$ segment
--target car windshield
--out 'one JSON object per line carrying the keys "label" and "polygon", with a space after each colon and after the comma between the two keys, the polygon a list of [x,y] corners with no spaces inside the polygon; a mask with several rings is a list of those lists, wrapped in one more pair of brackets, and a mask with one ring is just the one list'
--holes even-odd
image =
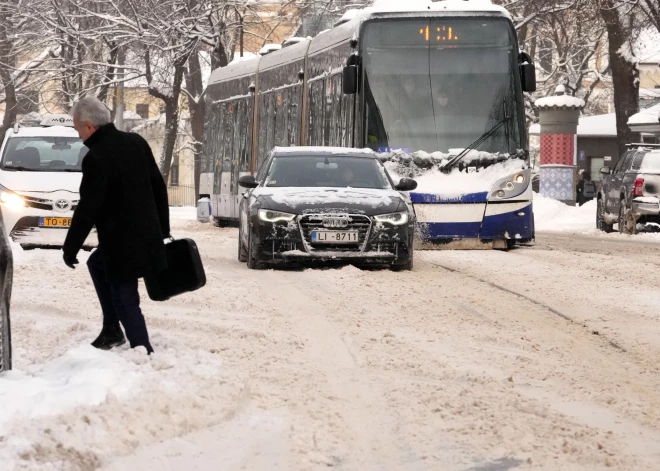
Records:
{"label": "car windshield", "polygon": [[376,159],[355,157],[315,156],[304,157],[300,156],[282,157],[274,157],[265,180],[264,186],[269,187],[347,187],[356,188],[387,189],[391,188],[384,168]]}
{"label": "car windshield", "polygon": [[636,155],[633,162],[632,166],[632,170],[644,172],[660,173],[660,151],[650,152]]}
{"label": "car windshield", "polygon": [[83,144],[82,140],[76,137],[49,137],[19,137],[11,138],[7,141],[1,164],[3,170],[15,170],[49,172],[80,172],[82,161],[88,150]]}

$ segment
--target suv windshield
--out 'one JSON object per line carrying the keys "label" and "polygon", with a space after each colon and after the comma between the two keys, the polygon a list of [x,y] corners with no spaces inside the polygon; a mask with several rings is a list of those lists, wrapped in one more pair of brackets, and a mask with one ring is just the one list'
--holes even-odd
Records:
{"label": "suv windshield", "polygon": [[10,138],[7,142],[2,159],[1,167],[5,170],[13,170],[51,172],[80,172],[82,161],[88,150],[78,137],[41,136],[43,137],[20,137]]}
{"label": "suv windshield", "polygon": [[644,153],[640,153],[635,156],[632,166],[632,170],[643,172],[660,173],[660,151],[654,151],[652,152]]}
{"label": "suv windshield", "polygon": [[390,189],[391,186],[385,173],[384,167],[375,159],[370,158],[321,156],[317,157],[290,157],[274,157],[264,183],[264,187],[341,187],[383,189]]}

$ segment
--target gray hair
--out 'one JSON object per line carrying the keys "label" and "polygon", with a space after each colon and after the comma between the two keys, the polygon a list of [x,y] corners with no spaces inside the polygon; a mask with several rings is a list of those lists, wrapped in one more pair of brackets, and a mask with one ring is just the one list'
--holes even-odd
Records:
{"label": "gray hair", "polygon": [[111,114],[107,107],[98,99],[92,96],[81,98],[74,106],[71,111],[71,116],[81,122],[90,122],[94,127],[98,128],[104,125],[111,123]]}

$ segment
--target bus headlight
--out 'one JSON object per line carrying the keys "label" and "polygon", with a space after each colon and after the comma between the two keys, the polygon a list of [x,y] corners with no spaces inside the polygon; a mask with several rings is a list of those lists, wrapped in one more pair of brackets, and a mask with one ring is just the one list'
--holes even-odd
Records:
{"label": "bus headlight", "polygon": [[293,221],[296,215],[288,213],[277,211],[265,209],[260,209],[258,212],[258,216],[261,221],[272,223],[283,222],[288,222]]}
{"label": "bus headlight", "polygon": [[396,226],[403,225],[407,223],[409,219],[407,212],[401,212],[397,213],[393,213],[374,216],[375,221],[381,223],[386,223],[391,224]]}
{"label": "bus headlight", "polygon": [[524,193],[528,188],[531,175],[531,171],[527,169],[511,175],[510,175],[495,182],[491,189],[489,200],[501,200],[516,197]]}

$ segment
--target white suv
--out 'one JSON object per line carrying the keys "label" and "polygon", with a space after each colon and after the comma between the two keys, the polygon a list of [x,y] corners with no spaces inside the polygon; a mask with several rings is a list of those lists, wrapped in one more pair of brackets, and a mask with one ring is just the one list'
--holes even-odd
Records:
{"label": "white suv", "polygon": [[[25,248],[48,247],[58,248],[63,245],[72,216],[79,200],[79,189],[82,177],[81,168],[82,161],[88,150],[83,144],[73,127],[72,118],[66,115],[47,115],[39,127],[23,127],[16,125],[6,133],[0,152],[0,207],[7,232],[13,240]],[[85,244],[86,249],[97,246],[96,234],[92,234]]]}

